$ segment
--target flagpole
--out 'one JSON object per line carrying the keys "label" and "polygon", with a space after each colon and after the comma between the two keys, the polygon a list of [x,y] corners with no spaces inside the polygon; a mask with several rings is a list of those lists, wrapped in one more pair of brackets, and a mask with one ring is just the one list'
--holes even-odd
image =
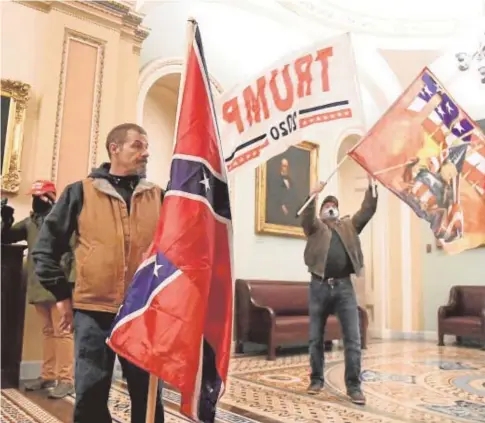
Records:
{"label": "flagpole", "polygon": [[[358,147],[359,147],[366,137],[362,136],[360,140],[351,148],[339,162],[336,167],[330,174],[327,178],[324,184],[327,184],[329,180],[333,177],[340,167],[345,161],[349,156],[349,154],[353,151]],[[314,199],[316,197],[316,193],[315,195],[308,196],[304,203],[296,213],[296,217],[299,217],[308,206]],[[373,188],[373,196],[375,197],[376,193],[375,192],[375,188]],[[374,182],[373,187],[376,186]]]}
{"label": "flagpole", "polygon": [[[155,423],[156,411],[156,406],[158,391],[158,378],[154,375],[150,374],[148,390],[147,407],[145,423]],[[186,65],[182,73],[179,87],[179,91],[174,138],[173,147],[175,152],[176,141],[178,130],[178,121],[180,114],[180,109],[182,104],[183,92],[185,86],[186,70]],[[186,44],[185,53],[186,61],[187,63],[190,52],[190,48],[194,38],[195,28],[197,24],[196,20],[190,16],[187,21],[186,36]]]}
{"label": "flagpole", "polygon": [[158,391],[158,379],[154,374],[150,374],[148,390],[147,405],[147,409],[145,423],[155,423],[156,411],[156,406]]}
{"label": "flagpole", "polygon": [[[302,213],[314,199],[316,196],[316,194],[312,194],[314,195],[309,196],[305,202],[300,208],[297,212],[296,217],[299,217]],[[345,160],[349,157],[347,152],[337,165],[335,169],[329,175],[324,183],[325,184],[329,183],[328,182],[334,175],[338,170]]]}

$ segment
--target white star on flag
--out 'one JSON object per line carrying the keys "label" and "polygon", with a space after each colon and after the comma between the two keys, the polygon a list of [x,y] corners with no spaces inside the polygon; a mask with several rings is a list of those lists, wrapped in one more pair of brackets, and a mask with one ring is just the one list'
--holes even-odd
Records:
{"label": "white star on flag", "polygon": [[427,85],[425,85],[423,90],[425,95],[430,95],[431,97],[432,93],[429,89]]}
{"label": "white star on flag", "polygon": [[435,82],[436,93],[441,93],[443,90],[443,88],[439,83]]}
{"label": "white star on flag", "polygon": [[454,127],[460,134],[463,130],[464,132],[464,128],[462,127],[460,122],[458,122]]}
{"label": "white star on flag", "polygon": [[204,178],[199,182],[204,185],[206,191],[207,193],[210,189],[210,182],[205,172],[205,170],[203,170],[203,174]]}
{"label": "white star on flag", "polygon": [[158,278],[159,276],[159,272],[158,274],[159,269],[163,267],[163,265],[160,265],[155,262],[154,269],[154,275]]}

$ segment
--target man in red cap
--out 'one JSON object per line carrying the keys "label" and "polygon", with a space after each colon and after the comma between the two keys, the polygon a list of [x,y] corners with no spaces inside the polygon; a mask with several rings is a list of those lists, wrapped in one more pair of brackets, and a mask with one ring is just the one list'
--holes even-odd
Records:
{"label": "man in red cap", "polygon": [[338,198],[330,195],[324,199],[317,217],[316,212],[316,204],[318,195],[326,185],[321,183],[313,189],[310,195],[315,194],[315,198],[303,213],[302,224],[307,240],[304,256],[305,263],[311,275],[309,299],[310,327],[310,348],[311,380],[308,389],[308,394],[318,394],[324,386],[324,363],[323,344],[325,324],[329,314],[336,314],[341,324],[344,342],[345,370],[345,382],[348,395],[354,404],[365,405],[365,397],[361,389],[360,373],[361,369],[361,346],[358,309],[356,295],[350,278],[352,274],[361,275],[363,268],[363,257],[359,235],[375,213],[377,205],[377,195],[373,196],[371,179],[360,210],[351,217],[347,216],[340,218]]}
{"label": "man in red cap", "polygon": [[[56,187],[51,181],[39,180],[34,182],[28,194],[32,196],[32,209],[30,216],[13,225],[13,208],[9,206],[2,207],[2,243],[7,244],[27,240],[28,250],[27,264],[26,268],[28,280],[27,296],[30,304],[34,305],[42,326],[43,340],[43,361],[41,375],[38,379],[25,384],[25,390],[38,390],[52,388],[49,397],[57,399],[63,398],[73,392],[73,335],[68,331],[59,331],[59,324],[60,317],[56,305],[56,300],[53,294],[42,286],[35,274],[32,256],[32,251],[45,218],[51,210],[56,198]],[[63,267],[67,277],[69,276],[72,259],[72,255],[68,253],[63,256]]]}

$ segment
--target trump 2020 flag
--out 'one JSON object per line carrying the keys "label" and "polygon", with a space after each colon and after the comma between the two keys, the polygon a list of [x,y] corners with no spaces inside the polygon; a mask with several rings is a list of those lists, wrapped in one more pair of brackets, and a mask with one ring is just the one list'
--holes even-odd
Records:
{"label": "trump 2020 flag", "polygon": [[485,244],[485,137],[475,122],[465,113],[432,73],[426,67],[416,79],[369,132],[366,137],[348,154],[384,185],[410,206],[417,216],[428,222],[434,235],[447,253],[457,253]]}
{"label": "trump 2020 flag", "polygon": [[108,345],[118,354],[179,390],[181,394],[181,412],[195,421],[214,422],[217,401],[223,393],[230,360],[233,307],[232,252],[232,227],[228,185],[200,33],[196,23],[190,22],[191,32],[185,73],[180,90],[174,153],[171,165],[170,186],[166,193],[156,234],[147,258],[138,269],[113,326]]}

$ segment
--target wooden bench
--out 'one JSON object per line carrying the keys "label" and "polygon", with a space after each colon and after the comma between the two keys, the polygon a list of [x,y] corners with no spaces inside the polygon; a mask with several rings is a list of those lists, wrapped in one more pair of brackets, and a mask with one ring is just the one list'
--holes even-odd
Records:
{"label": "wooden bench", "polygon": [[[273,360],[276,356],[276,348],[284,345],[302,343],[307,343],[309,336],[309,282],[257,280],[247,280],[237,279],[236,285],[236,352],[243,353],[244,342],[250,342],[267,345],[268,349],[268,359]],[[339,321],[334,315],[330,315],[327,321],[324,333],[324,341],[342,339],[342,333]],[[367,312],[359,306],[361,342],[362,348],[366,348],[368,320]]]}

